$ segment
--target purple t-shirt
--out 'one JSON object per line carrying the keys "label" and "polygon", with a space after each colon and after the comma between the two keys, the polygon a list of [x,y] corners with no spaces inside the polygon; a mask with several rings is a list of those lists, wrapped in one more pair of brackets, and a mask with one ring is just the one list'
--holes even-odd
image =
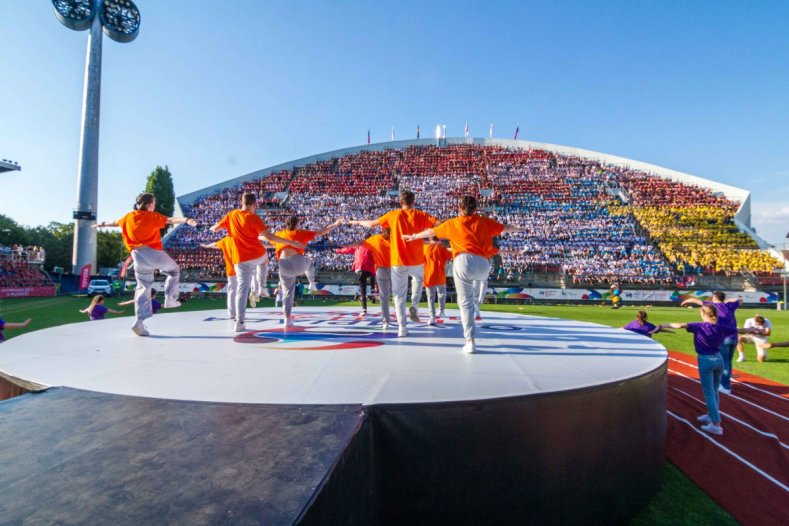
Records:
{"label": "purple t-shirt", "polygon": [[721,345],[728,334],[729,329],[720,325],[707,322],[694,322],[687,324],[687,331],[694,334],[694,346],[697,353],[703,355],[713,355],[719,352]]}
{"label": "purple t-shirt", "polygon": [[4,334],[3,330],[5,323],[3,319],[0,319],[0,342],[6,341],[5,340]]}
{"label": "purple t-shirt", "polygon": [[159,311],[161,307],[161,303],[154,299],[152,299],[152,304],[151,302],[152,308],[152,313],[155,314]]}
{"label": "purple t-shirt", "polygon": [[652,338],[651,332],[656,329],[655,325],[648,322],[641,324],[638,320],[634,320],[627,324],[624,329]]}
{"label": "purple t-shirt", "polygon": [[92,321],[101,320],[105,319],[105,313],[109,310],[102,305],[97,304],[93,308],[90,314],[90,318]]}
{"label": "purple t-shirt", "polygon": [[741,305],[741,301],[737,299],[737,301],[725,303],[716,303],[707,301],[703,302],[706,305],[712,305],[716,308],[718,315],[717,324],[728,329],[729,329],[725,336],[737,335],[737,323],[735,315],[737,308]]}

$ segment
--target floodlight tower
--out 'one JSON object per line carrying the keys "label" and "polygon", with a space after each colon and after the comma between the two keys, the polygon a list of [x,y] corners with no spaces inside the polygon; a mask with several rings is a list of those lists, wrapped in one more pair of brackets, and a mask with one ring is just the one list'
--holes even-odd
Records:
{"label": "floodlight tower", "polygon": [[78,189],[77,204],[74,210],[75,232],[72,262],[74,272],[78,272],[88,264],[93,273],[96,269],[97,235],[94,227],[97,212],[99,134],[101,77],[102,31],[113,40],[123,43],[131,42],[137,36],[141,20],[139,10],[131,0],[52,0],[55,14],[58,20],[69,29],[80,31],[89,29],[83,97],[80,151],[78,171]]}

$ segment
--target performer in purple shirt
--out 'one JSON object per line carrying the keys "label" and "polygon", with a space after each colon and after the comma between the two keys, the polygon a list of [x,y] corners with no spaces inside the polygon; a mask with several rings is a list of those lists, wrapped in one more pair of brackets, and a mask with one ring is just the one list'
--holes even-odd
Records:
{"label": "performer in purple shirt", "polygon": [[27,327],[32,320],[28,318],[26,321],[19,323],[15,323],[7,322],[0,318],[0,343],[4,342],[6,339],[4,335],[4,329],[14,329],[23,328]]}
{"label": "performer in purple shirt", "polygon": [[652,334],[659,332],[674,332],[669,330],[663,329],[647,321],[648,314],[644,311],[638,311],[635,320],[622,327],[622,329],[631,331],[647,337],[652,338]]}
{"label": "performer in purple shirt", "polygon": [[104,302],[105,299],[103,295],[96,295],[89,306],[85,309],[80,310],[80,312],[88,314],[91,321],[101,320],[105,319],[105,314],[108,312],[115,314],[119,314],[123,312],[122,310],[116,310],[105,307]]}
{"label": "performer in purple shirt", "polygon": [[[725,367],[720,350],[723,343],[730,333],[731,329],[720,324],[716,306],[711,304],[701,306],[701,323],[696,322],[683,324],[677,323],[662,324],[657,327],[663,328],[685,329],[694,335],[694,347],[696,351],[699,375],[708,412],[697,419],[702,423],[701,429],[712,434],[719,435],[723,434],[719,409],[718,391]],[[753,329],[734,329],[739,333],[750,333]]]}
{"label": "performer in purple shirt", "polygon": [[[157,314],[161,308],[162,304],[156,300],[157,293],[156,289],[151,289],[151,306],[152,314]],[[133,304],[136,300],[132,299],[127,301],[117,303],[118,306],[123,306]]]}
{"label": "performer in purple shirt", "polygon": [[733,366],[733,359],[738,339],[737,324],[735,312],[741,304],[741,300],[737,298],[726,299],[725,293],[720,291],[716,291],[712,293],[712,301],[702,301],[693,297],[684,301],[680,305],[685,306],[689,304],[704,305],[711,305],[715,307],[718,314],[718,324],[726,329],[726,337],[722,343],[720,350],[724,365],[724,371],[719,389],[726,394],[731,394],[731,374]]}

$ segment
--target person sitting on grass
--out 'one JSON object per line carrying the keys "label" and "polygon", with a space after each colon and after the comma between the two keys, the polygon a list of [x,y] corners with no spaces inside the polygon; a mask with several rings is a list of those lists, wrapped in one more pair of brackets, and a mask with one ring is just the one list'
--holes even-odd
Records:
{"label": "person sitting on grass", "polygon": [[86,308],[79,311],[88,314],[91,321],[101,320],[105,319],[105,314],[108,312],[115,314],[119,314],[123,313],[123,310],[115,310],[104,306],[105,297],[102,295],[96,295],[92,300],[90,305]]}
{"label": "person sitting on grass", "polygon": [[27,327],[32,320],[33,319],[28,319],[23,322],[19,323],[15,323],[7,322],[0,318],[0,343],[4,342],[6,339],[4,335],[4,329],[18,329]]}

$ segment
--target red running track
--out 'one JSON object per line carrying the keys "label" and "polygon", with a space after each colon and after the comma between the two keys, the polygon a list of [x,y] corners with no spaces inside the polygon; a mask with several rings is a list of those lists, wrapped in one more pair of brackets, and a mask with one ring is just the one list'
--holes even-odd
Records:
{"label": "red running track", "polygon": [[707,434],[700,429],[697,417],[706,412],[695,357],[671,351],[669,357],[667,458],[673,463],[742,524],[758,526],[789,524],[789,386],[735,370],[731,395],[719,393],[721,417],[724,434],[720,436]]}

